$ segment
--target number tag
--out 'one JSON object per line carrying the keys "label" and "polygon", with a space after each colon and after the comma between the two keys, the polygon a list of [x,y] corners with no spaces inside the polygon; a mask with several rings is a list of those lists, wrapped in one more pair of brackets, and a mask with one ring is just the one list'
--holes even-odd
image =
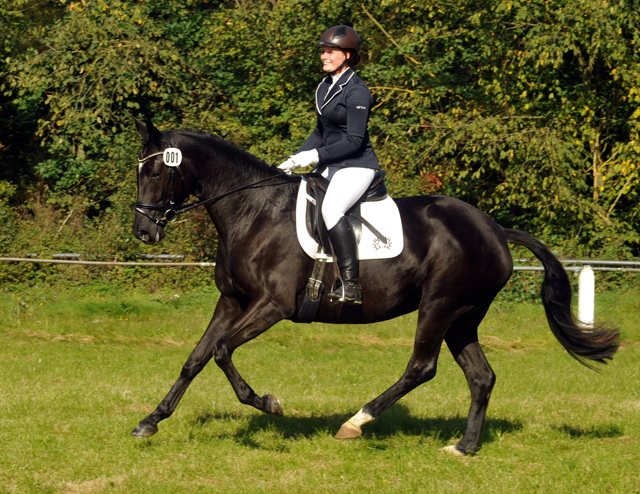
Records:
{"label": "number tag", "polygon": [[170,167],[176,167],[180,165],[182,161],[182,154],[179,148],[166,148],[163,154],[164,164]]}

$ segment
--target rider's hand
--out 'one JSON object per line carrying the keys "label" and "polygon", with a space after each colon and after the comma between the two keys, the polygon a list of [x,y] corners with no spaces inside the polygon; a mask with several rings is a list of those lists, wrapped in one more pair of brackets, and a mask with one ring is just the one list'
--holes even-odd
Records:
{"label": "rider's hand", "polygon": [[316,149],[307,151],[303,151],[292,156],[280,165],[278,168],[289,174],[296,168],[309,166],[318,163],[319,159],[318,153]]}
{"label": "rider's hand", "polygon": [[279,169],[287,173],[287,174],[291,174],[293,170],[297,167],[296,163],[291,159],[293,158],[288,159],[278,166]]}

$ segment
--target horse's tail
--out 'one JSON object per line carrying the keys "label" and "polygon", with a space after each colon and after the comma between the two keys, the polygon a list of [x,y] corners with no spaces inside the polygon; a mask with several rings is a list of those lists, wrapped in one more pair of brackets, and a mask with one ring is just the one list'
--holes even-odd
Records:
{"label": "horse's tail", "polygon": [[571,311],[571,303],[572,291],[570,281],[561,263],[549,250],[543,243],[525,232],[513,229],[504,229],[507,241],[526,247],[542,262],[544,269],[544,278],[541,291],[541,296],[548,322],[553,333],[558,340],[569,353],[580,362],[588,367],[593,368],[588,361],[607,363],[606,359],[612,359],[619,346],[620,333],[617,329],[600,325],[582,329]]}

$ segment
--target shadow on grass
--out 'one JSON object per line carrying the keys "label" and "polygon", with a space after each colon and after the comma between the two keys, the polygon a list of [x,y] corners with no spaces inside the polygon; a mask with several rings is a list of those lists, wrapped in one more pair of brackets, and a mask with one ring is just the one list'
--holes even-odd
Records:
{"label": "shadow on grass", "polygon": [[[321,436],[334,435],[351,415],[330,414],[307,417],[293,416],[277,417],[269,415],[256,415],[249,417],[232,414],[203,413],[193,419],[193,426],[206,427],[207,422],[219,420],[244,422],[242,426],[234,432],[233,436],[236,441],[250,447],[261,448],[255,441],[255,436],[263,432],[275,431],[283,439],[310,439]],[[448,417],[418,418],[410,414],[409,408],[401,404],[395,404],[376,421],[363,427],[363,438],[380,441],[398,436],[422,436],[432,438],[445,444],[451,441],[462,437],[466,423],[466,417]],[[521,423],[500,419],[489,418],[485,421],[480,441],[481,445],[493,442],[502,435],[512,433],[523,428]]]}
{"label": "shadow on grass", "polygon": [[624,436],[623,430],[616,426],[612,425],[604,425],[600,427],[584,428],[577,428],[566,425],[555,428],[557,430],[566,434],[574,438],[601,439],[606,438],[615,438]]}

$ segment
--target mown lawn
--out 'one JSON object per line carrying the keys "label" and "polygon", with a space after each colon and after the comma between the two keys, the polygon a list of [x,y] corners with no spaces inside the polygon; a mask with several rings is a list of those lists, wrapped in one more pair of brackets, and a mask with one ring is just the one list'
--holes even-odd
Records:
{"label": "mown lawn", "polygon": [[20,292],[3,291],[0,310],[0,493],[210,493],[359,493],[363,492],[450,493],[627,493],[640,492],[640,333],[638,326],[640,299],[635,292],[620,291],[597,295],[597,314],[622,326],[624,342],[614,361],[596,373],[575,362],[552,337],[539,304],[496,303],[482,327],[480,340],[498,377],[477,455],[458,459],[442,452],[441,448],[460,439],[469,403],[466,381],[445,347],[442,352],[437,377],[400,401],[376,422],[366,427],[362,439],[344,442],[332,438],[342,422],[400,377],[411,352],[415,314],[383,324],[360,326],[296,325],[284,321],[237,352],[233,361],[257,393],[271,392],[281,400],[286,416],[273,418],[238,403],[222,372],[212,362],[193,383],[173,416],[160,424],[160,433],[148,440],[133,439],[128,433],[153,409],[169,389],[209,319],[216,302],[216,291],[185,293],[116,293],[84,287],[62,291],[37,287]]}

